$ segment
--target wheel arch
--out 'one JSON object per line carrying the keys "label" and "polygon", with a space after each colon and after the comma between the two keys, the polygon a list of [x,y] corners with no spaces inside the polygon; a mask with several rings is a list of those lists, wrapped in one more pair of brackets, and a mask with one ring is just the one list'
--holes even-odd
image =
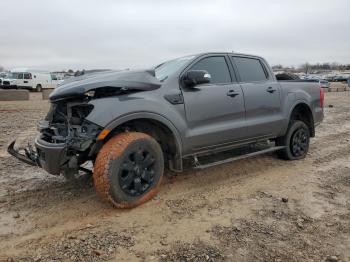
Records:
{"label": "wheel arch", "polygon": [[291,109],[289,115],[289,122],[293,120],[299,120],[304,122],[308,127],[310,131],[310,137],[314,137],[315,135],[314,117],[313,116],[312,111],[309,105],[304,101],[297,101]]}
{"label": "wheel arch", "polygon": [[42,91],[43,87],[41,83],[37,83],[35,87],[35,90],[38,91]]}
{"label": "wheel arch", "polygon": [[160,144],[165,154],[165,159],[169,160],[169,169],[176,171],[182,171],[182,144],[181,137],[178,131],[171,121],[164,117],[156,113],[145,112],[135,113],[123,116],[109,123],[104,129],[111,130],[104,140],[104,144],[107,141],[116,134],[127,131],[134,131],[143,132],[151,136],[157,140]]}

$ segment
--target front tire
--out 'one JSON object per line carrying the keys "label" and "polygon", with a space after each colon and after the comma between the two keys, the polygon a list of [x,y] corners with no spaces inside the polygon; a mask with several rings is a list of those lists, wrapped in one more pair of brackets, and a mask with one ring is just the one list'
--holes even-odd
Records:
{"label": "front tire", "polygon": [[285,136],[281,137],[276,140],[276,146],[285,146],[285,148],[277,152],[278,156],[283,159],[288,160],[296,160],[305,158],[308,152],[309,147],[310,135],[310,130],[304,122],[298,120],[294,120],[289,123],[288,129]]}
{"label": "front tire", "polygon": [[97,156],[95,163],[93,176],[96,191],[103,200],[110,201],[116,208],[132,208],[142,204],[156,195],[159,189],[163,177],[164,167],[164,159],[162,150],[159,144],[153,138],[146,134],[137,132],[129,132],[119,134],[113,137],[102,147]]}

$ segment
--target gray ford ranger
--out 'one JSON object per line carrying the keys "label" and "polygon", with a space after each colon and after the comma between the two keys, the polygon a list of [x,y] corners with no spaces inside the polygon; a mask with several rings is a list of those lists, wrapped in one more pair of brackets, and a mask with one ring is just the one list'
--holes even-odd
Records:
{"label": "gray ford ranger", "polygon": [[[56,175],[63,174],[68,177],[77,174],[79,170],[92,173],[96,190],[102,198],[121,208],[132,208],[152,198],[157,192],[161,183],[165,166],[171,171],[180,172],[186,167],[203,168],[255,155],[275,151],[282,159],[293,160],[304,158],[308,151],[310,137],[315,137],[315,128],[323,119],[324,94],[318,83],[298,80],[292,81],[277,81],[265,59],[256,56],[232,53],[204,53],[198,55],[188,56],[165,62],[151,69],[142,71],[110,71],[77,77],[65,82],[50,95],[51,108],[45,119],[39,123],[40,134],[35,140],[35,148],[30,146],[22,151],[15,148],[15,141],[8,147],[8,152],[26,163],[41,167],[51,174]],[[93,164],[93,172],[82,165],[90,160]]]}

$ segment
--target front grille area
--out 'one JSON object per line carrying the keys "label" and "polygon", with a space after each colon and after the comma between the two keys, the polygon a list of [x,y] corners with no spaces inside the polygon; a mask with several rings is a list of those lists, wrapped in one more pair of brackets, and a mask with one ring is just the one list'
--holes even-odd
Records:
{"label": "front grille area", "polygon": [[10,85],[10,82],[8,81],[3,81],[3,85]]}
{"label": "front grille area", "polygon": [[43,140],[50,143],[61,143],[65,142],[68,134],[68,126],[67,105],[65,102],[60,104],[52,104],[44,122],[41,123],[40,130],[43,136],[42,137]]}

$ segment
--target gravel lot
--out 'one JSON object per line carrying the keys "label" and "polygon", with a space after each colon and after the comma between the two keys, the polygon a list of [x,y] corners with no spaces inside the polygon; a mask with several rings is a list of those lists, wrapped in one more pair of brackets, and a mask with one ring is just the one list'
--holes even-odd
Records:
{"label": "gravel lot", "polygon": [[290,162],[279,160],[273,154],[247,159],[201,171],[188,171],[175,177],[167,176],[157,197],[144,205],[132,210],[118,210],[100,201],[94,191],[91,178],[83,176],[73,182],[66,182],[63,178],[50,176],[40,169],[21,163],[6,153],[6,147],[11,140],[18,137],[22,143],[31,139],[36,133],[36,122],[45,116],[49,102],[40,100],[41,94],[31,93],[31,101],[11,102],[0,102],[0,261],[103,261],[107,260],[128,261],[350,261],[350,92],[326,93],[325,121],[316,129],[316,137],[312,141],[309,155],[305,160]]}

